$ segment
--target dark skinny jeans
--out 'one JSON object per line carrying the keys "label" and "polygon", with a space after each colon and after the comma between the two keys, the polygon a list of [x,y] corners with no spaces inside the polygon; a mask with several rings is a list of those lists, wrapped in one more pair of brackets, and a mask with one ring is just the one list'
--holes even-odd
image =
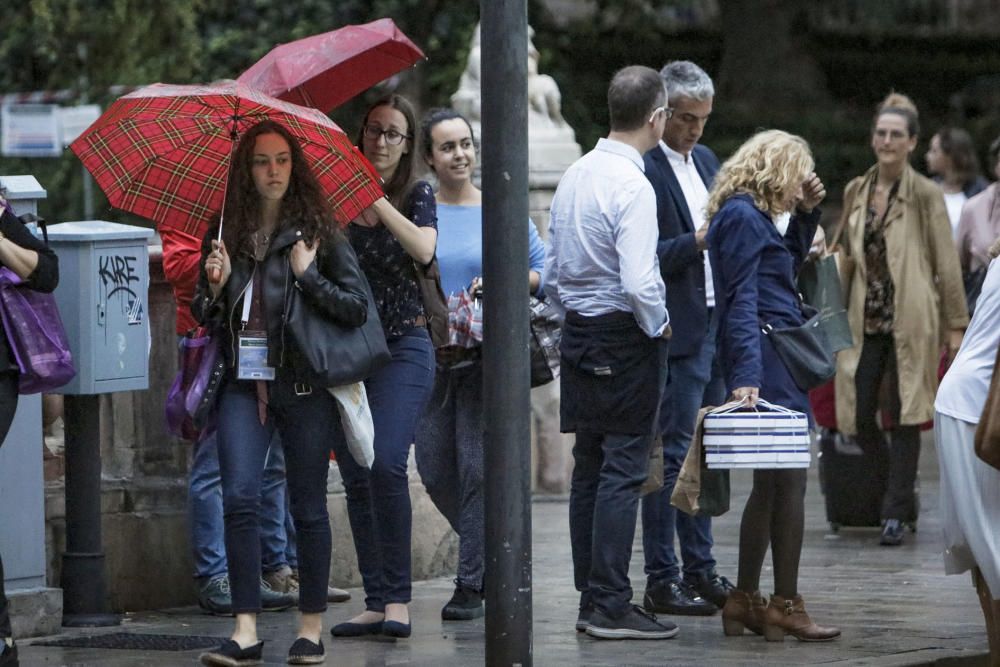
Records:
{"label": "dark skinny jeans", "polygon": [[260,424],[254,383],[229,379],[221,390],[218,408],[218,447],[222,482],[226,548],[234,613],[256,613],[260,611],[260,493],[266,457],[273,430],[277,429],[284,447],[291,512],[296,530],[300,586],[299,610],[305,613],[320,613],[326,610],[332,539],[327,507],[327,476],[331,447],[339,457],[349,457],[334,398],[323,388],[315,387],[306,395],[297,395],[290,379],[281,378],[269,384],[268,417],[265,424]]}

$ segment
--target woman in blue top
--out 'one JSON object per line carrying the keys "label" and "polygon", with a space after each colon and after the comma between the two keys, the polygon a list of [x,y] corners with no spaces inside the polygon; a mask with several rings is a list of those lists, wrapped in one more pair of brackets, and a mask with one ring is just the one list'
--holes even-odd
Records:
{"label": "woman in blue top", "polygon": [[[418,428],[415,451],[419,473],[431,499],[459,535],[459,564],[454,595],[442,610],[442,620],[465,620],[483,616],[484,530],[483,480],[483,380],[481,359],[477,356],[472,362],[449,368],[439,367],[427,413]],[[482,192],[471,182],[477,156],[471,124],[458,113],[449,109],[429,111],[422,124],[424,159],[437,176],[439,189],[436,195],[439,233],[437,252],[444,293],[450,294],[465,288],[474,289],[481,285],[482,263]],[[532,292],[539,292],[544,259],[544,247],[533,224],[529,219],[529,284]]]}
{"label": "woman in blue top", "polygon": [[[812,171],[814,164],[808,145],[801,138],[773,129],[753,136],[722,166],[710,194],[705,214],[711,219],[707,240],[719,307],[719,355],[733,400],[744,400],[753,408],[759,397],[797,411],[810,414],[807,392],[797,387],[762,330],[762,323],[778,328],[800,326],[804,321],[796,286],[796,274],[810,247],[820,218],[816,206],[826,194],[823,185]],[[722,612],[725,635],[740,635],[746,627],[772,641],[781,641],[787,633],[803,641],[827,641],[841,634],[837,628],[819,626],[811,621],[796,588],[804,525],[805,469],[753,470],[753,486],[741,521],[738,580]],[[765,609],[759,589],[760,572],[770,543],[776,592]],[[780,234],[774,223],[775,215],[795,211],[785,235]]]}
{"label": "woman in blue top", "polygon": [[382,179],[386,195],[347,227],[348,236],[370,285],[393,360],[365,382],[375,429],[374,460],[370,473],[349,457],[338,460],[348,498],[348,512],[366,595],[366,611],[332,628],[333,636],[354,636],[380,633],[396,637],[408,637],[412,633],[407,605],[411,596],[411,510],[407,471],[408,455],[417,420],[423,412],[433,383],[435,360],[416,277],[415,261],[425,266],[433,259],[437,237],[434,193],[429,184],[414,177],[418,151],[415,114],[409,101],[396,94],[379,100],[367,111],[357,142]]}

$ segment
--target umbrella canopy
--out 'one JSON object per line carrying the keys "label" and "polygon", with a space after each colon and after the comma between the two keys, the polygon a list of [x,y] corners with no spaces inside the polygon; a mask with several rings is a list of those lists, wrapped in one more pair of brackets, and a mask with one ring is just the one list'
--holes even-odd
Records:
{"label": "umbrella canopy", "polygon": [[240,134],[260,121],[271,120],[281,124],[299,140],[308,162],[324,190],[339,222],[345,224],[382,196],[382,190],[361,157],[340,128],[319,111],[274,99],[234,80],[205,85],[152,84],[120,98],[70,146],[98,182],[113,206],[198,237],[203,235],[212,216],[222,208],[231,154]]}
{"label": "umbrella canopy", "polygon": [[399,30],[391,19],[386,18],[362,25],[353,25],[277,46],[241,75],[237,81],[284,100],[318,109],[327,113],[363,91],[424,58],[423,52]]}

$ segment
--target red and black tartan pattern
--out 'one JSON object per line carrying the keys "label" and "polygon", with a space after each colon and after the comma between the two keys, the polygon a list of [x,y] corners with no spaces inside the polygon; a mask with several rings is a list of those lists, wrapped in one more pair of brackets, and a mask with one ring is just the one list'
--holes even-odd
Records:
{"label": "red and black tartan pattern", "polygon": [[242,84],[228,81],[200,86],[153,84],[118,99],[71,147],[106,194],[112,206],[199,237],[203,235],[212,216],[221,209],[234,137],[265,118],[280,123],[298,140],[333,209],[338,222],[345,225],[383,195],[380,186],[341,129],[321,112],[274,99]]}

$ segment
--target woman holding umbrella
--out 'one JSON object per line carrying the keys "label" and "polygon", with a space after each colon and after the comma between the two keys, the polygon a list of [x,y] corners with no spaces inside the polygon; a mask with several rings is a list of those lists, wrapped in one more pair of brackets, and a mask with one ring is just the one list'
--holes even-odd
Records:
{"label": "woman holding umbrella", "polygon": [[425,407],[433,383],[435,360],[417,280],[415,262],[425,266],[433,260],[437,236],[436,206],[431,185],[414,177],[417,152],[415,112],[406,98],[393,94],[378,100],[366,113],[357,142],[383,181],[386,195],[347,227],[348,236],[372,288],[379,317],[383,325],[392,361],[365,381],[375,429],[374,460],[370,473],[349,457],[338,460],[348,497],[348,509],[359,565],[366,593],[366,611],[332,628],[333,636],[355,636],[380,633],[396,637],[409,637],[411,630],[407,605],[411,595],[411,511],[407,462],[416,424]]}
{"label": "woman holding umbrella", "polygon": [[204,665],[259,665],[264,644],[257,639],[256,618],[261,609],[259,579],[260,549],[259,499],[262,474],[271,434],[277,429],[284,446],[292,513],[297,533],[300,573],[300,627],[287,659],[291,665],[323,662],[322,615],[326,608],[331,549],[331,534],[326,503],[326,480],[331,443],[340,461],[350,458],[332,394],[304,383],[292,363],[301,355],[285,334],[283,317],[290,289],[302,292],[308,317],[354,328],[364,323],[368,312],[365,283],[352,248],[334,223],[330,209],[298,142],[281,124],[265,120],[246,131],[235,150],[225,205],[222,241],[216,241],[217,229],[209,232],[203,244],[203,268],[192,310],[199,321],[214,328],[227,369],[217,398],[217,432],[224,507],[225,536],[235,627],[230,640],[200,657]]}

